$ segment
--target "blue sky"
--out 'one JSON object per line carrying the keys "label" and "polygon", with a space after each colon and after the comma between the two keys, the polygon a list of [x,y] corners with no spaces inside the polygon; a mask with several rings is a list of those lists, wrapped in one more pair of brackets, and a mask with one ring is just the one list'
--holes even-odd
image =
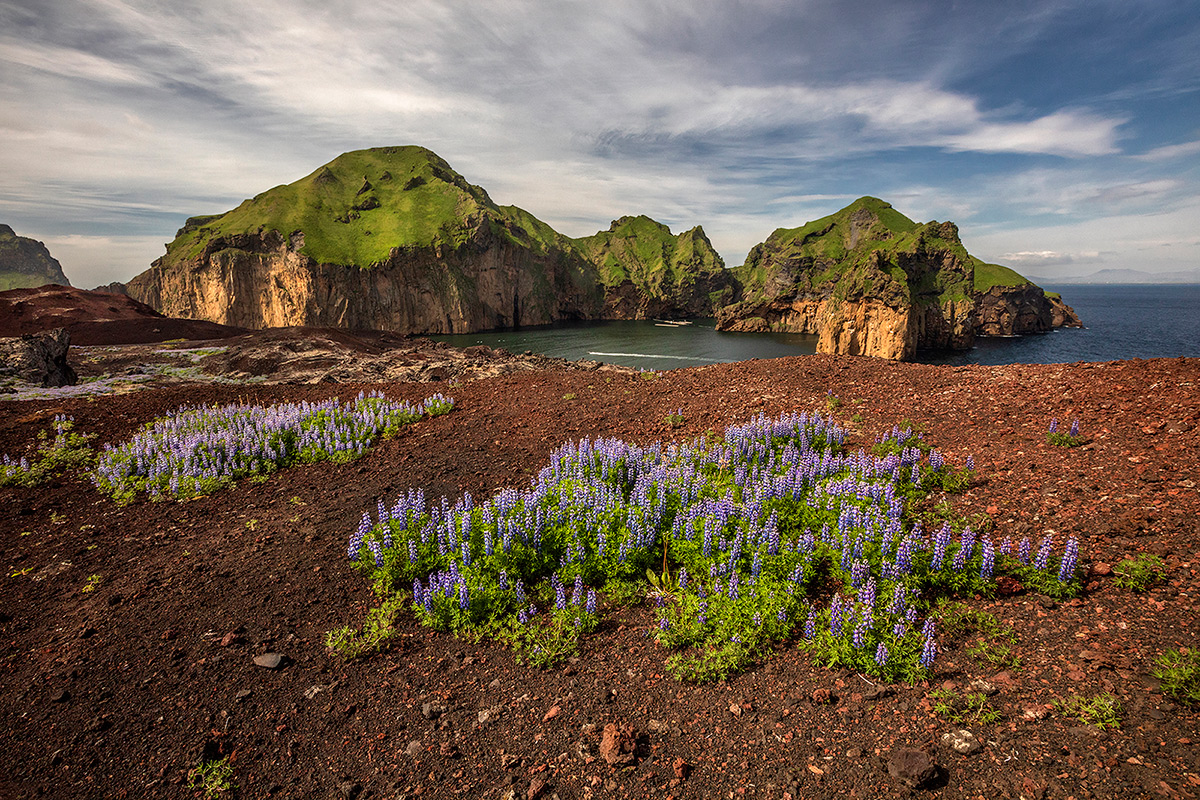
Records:
{"label": "blue sky", "polygon": [[398,144],[427,145],[500,203],[520,205],[568,235],[590,235],[621,215],[646,213],[679,231],[700,223],[730,266],[772,231],[831,213],[860,195],[878,195],[915,220],[954,220],[972,254],[1050,278],[1116,267],[1162,272],[1200,268],[1200,16],[1194,2],[1019,2],[811,2],[807,0],[532,0],[356,2],[285,0],[183,4],[114,0],[0,0],[0,221],[47,243],[74,284],[86,287],[129,278],[149,265],[187,216],[221,212],[272,186],[296,180],[347,149]]}

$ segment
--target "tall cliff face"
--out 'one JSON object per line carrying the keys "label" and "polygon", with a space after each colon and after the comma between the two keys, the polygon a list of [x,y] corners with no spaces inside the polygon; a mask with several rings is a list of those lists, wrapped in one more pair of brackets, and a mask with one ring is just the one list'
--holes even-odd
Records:
{"label": "tall cliff face", "polygon": [[267,191],[222,216],[191,218],[169,246],[166,254],[128,284],[129,295],[167,314],[245,327],[304,325],[386,329],[410,333],[451,333],[548,323],[563,319],[593,319],[600,314],[603,299],[590,266],[575,250],[570,241],[520,209],[496,206],[483,189],[469,184],[432,152],[415,146],[349,152],[298,182]]}
{"label": "tall cliff face", "polygon": [[0,291],[18,288],[34,288],[49,284],[70,285],[59,262],[53,258],[43,243],[30,238],[18,236],[9,225],[0,224]]}
{"label": "tall cliff face", "polygon": [[604,317],[608,318],[629,319],[712,316],[733,297],[733,279],[700,226],[676,235],[664,225],[644,216],[627,216],[612,222],[609,230],[574,240],[574,244],[585,258],[596,267],[605,291]]}
{"label": "tall cliff face", "polygon": [[819,352],[868,355],[894,359],[911,359],[917,350],[971,347],[975,335],[972,299],[973,259],[965,252],[953,223],[916,224],[876,198],[863,198],[835,214],[794,229],[780,229],[750,251],[745,264],[733,271],[742,288],[737,302],[721,310],[718,316],[718,330],[771,330],[817,334]]}
{"label": "tall cliff face", "polygon": [[737,302],[718,313],[718,329],[733,331],[784,331],[817,334],[819,352],[863,355],[902,360],[912,359],[918,350],[968,349],[977,336],[1035,333],[1080,322],[1072,310],[1008,268],[985,263],[967,253],[952,222],[917,224],[876,198],[862,198],[837,213],[795,229],[780,229],[750,252],[744,265],[733,270],[742,290]]}

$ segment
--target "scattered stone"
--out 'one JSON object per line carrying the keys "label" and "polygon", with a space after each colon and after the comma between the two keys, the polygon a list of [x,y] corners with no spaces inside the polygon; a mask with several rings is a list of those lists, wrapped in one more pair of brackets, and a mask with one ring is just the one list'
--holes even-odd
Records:
{"label": "scattered stone", "polygon": [[598,702],[602,704],[610,704],[615,700],[616,692],[610,687],[604,686],[600,688],[598,695]]}
{"label": "scattered stone", "polygon": [[285,659],[283,655],[276,653],[264,653],[253,658],[253,661],[256,666],[266,669],[273,670],[280,669],[284,664]]}
{"label": "scattered stone", "polygon": [[492,724],[498,720],[502,712],[502,706],[496,705],[480,710],[477,715],[477,723],[482,727]]}
{"label": "scattered stone", "polygon": [[531,781],[526,794],[527,800],[533,800],[542,795],[547,786],[546,780],[536,775]]}
{"label": "scattered stone", "polygon": [[509,753],[502,754],[500,760],[502,768],[507,770],[519,765],[521,758],[515,754]]}
{"label": "scattered stone", "polygon": [[548,722],[559,714],[561,710],[560,706],[556,704],[551,707],[545,714],[542,719],[542,723]]}
{"label": "scattered stone", "polygon": [[431,702],[423,702],[421,713],[428,720],[436,720],[445,711],[444,707],[436,705]]}
{"label": "scattered stone", "polygon": [[626,725],[619,726],[614,723],[609,723],[604,726],[599,753],[609,765],[628,764],[634,760],[635,742],[633,736],[632,726]]}
{"label": "scattered stone", "polygon": [[863,695],[863,699],[869,701],[876,701],[896,695],[896,688],[891,685],[885,685],[881,684],[875,686]]}
{"label": "scattered stone", "polygon": [[963,755],[967,755],[979,751],[982,747],[982,743],[969,730],[959,729],[944,734],[941,740],[943,745],[950,748]]}
{"label": "scattered stone", "polygon": [[992,683],[986,680],[980,678],[972,681],[969,686],[972,691],[979,692],[989,697],[993,696],[999,692],[998,688]]}
{"label": "scattered stone", "polygon": [[818,688],[813,690],[811,697],[811,701],[815,704],[826,705],[836,701],[836,697],[829,689],[823,688]]}
{"label": "scattered stone", "polygon": [[654,719],[650,719],[647,723],[647,728],[649,732],[654,733],[660,732],[664,726],[660,720]]}
{"label": "scattered stone", "polygon": [[728,711],[736,717],[740,717],[743,712],[741,706],[736,703],[732,703],[729,707]]}
{"label": "scattered stone", "polygon": [[1044,719],[1050,712],[1050,706],[1039,704],[1027,704],[1022,707],[1022,718],[1028,721],[1036,721]]}
{"label": "scattered stone", "polygon": [[338,789],[340,796],[348,800],[354,800],[362,793],[362,786],[350,780],[344,780],[338,783]]}
{"label": "scattered stone", "polygon": [[238,702],[249,698],[252,694],[252,690],[244,688],[240,690],[235,694],[235,698]]}
{"label": "scattered stone", "polygon": [[1002,671],[991,677],[991,683],[999,687],[1011,689],[1017,687],[1018,683],[1017,679],[1008,671]]}
{"label": "scattered stone", "polygon": [[685,779],[692,769],[690,765],[683,757],[677,757],[673,763],[673,772],[676,778],[680,780]]}
{"label": "scattered stone", "polygon": [[862,756],[862,750],[857,747],[848,748],[845,754],[846,758],[852,760],[859,760]]}
{"label": "scattered stone", "polygon": [[231,631],[222,638],[220,642],[220,647],[228,647],[232,645],[241,643],[243,640],[241,636],[236,632]]}
{"label": "scattered stone", "polygon": [[439,751],[442,756],[448,758],[455,758],[459,755],[457,747],[452,743],[447,741],[443,741],[440,746]]}
{"label": "scattered stone", "polygon": [[68,701],[71,696],[68,690],[63,689],[51,696],[51,702],[58,703],[62,703]]}
{"label": "scattered stone", "polygon": [[938,775],[938,767],[929,754],[923,750],[911,748],[897,748],[890,753],[887,763],[887,769],[890,776],[899,781],[904,785],[913,788],[918,788],[936,779]]}
{"label": "scattered stone", "polygon": [[326,690],[327,687],[323,685],[318,684],[310,687],[303,692],[306,699],[311,700],[315,698],[320,693]]}
{"label": "scattered stone", "polygon": [[1110,564],[1103,562],[1096,562],[1091,569],[1091,574],[1100,577],[1111,575],[1112,571],[1112,568]]}

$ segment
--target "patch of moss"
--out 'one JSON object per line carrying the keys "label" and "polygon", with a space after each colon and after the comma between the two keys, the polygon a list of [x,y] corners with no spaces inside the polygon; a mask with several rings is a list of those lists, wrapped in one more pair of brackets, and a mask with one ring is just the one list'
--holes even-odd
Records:
{"label": "patch of moss", "polygon": [[1010,268],[1000,265],[986,263],[973,258],[975,271],[974,276],[974,288],[976,292],[983,293],[996,286],[1005,287],[1014,287],[1027,285],[1031,282]]}

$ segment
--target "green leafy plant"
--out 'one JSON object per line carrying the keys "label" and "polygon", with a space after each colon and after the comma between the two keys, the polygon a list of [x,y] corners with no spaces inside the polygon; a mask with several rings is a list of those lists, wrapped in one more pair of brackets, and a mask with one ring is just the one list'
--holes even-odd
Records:
{"label": "green leafy plant", "polygon": [[1111,693],[1103,693],[1091,698],[1080,695],[1074,695],[1064,700],[1055,701],[1054,706],[1064,715],[1078,719],[1082,724],[1102,729],[1119,728],[1122,709],[1119,699]]}
{"label": "green leafy plant", "polygon": [[977,691],[960,694],[950,689],[939,688],[930,692],[928,696],[932,703],[934,711],[948,720],[956,723],[987,724],[998,721],[1001,717],[1000,712],[991,705],[985,693]]}
{"label": "green leafy plant", "polygon": [[827,390],[826,401],[826,406],[827,410],[831,411],[835,410],[841,406],[842,402],[840,398],[833,394],[832,390]]}
{"label": "green leafy plant", "polygon": [[1117,588],[1129,589],[1134,592],[1144,592],[1151,586],[1159,582],[1165,578],[1166,570],[1165,564],[1159,556],[1142,552],[1135,558],[1121,560],[1112,571],[1115,576],[1113,583]]}
{"label": "green leafy plant", "polygon": [[203,792],[205,800],[215,800],[222,797],[234,797],[237,793],[237,788],[233,778],[233,768],[227,756],[203,762],[189,772],[188,777],[189,788]]}
{"label": "green leafy plant", "polygon": [[685,419],[682,413],[682,407],[675,412],[669,413],[665,416],[665,422],[669,427],[674,428],[682,426],[685,421]]}
{"label": "green leafy plant", "polygon": [[350,626],[345,626],[328,632],[325,639],[325,644],[330,650],[348,660],[384,650],[395,633],[395,623],[404,600],[399,594],[384,598],[381,604],[368,612],[361,627],[356,629]]}
{"label": "green leafy plant", "polygon": [[84,593],[89,593],[94,591],[102,581],[102,576],[98,574],[89,575],[84,585],[80,591]]}
{"label": "green leafy plant", "polygon": [[1200,650],[1184,648],[1163,652],[1156,660],[1152,674],[1160,680],[1163,692],[1182,703],[1193,706],[1200,706]]}
{"label": "green leafy plant", "polygon": [[0,461],[0,487],[9,486],[34,487],[70,470],[87,469],[93,461],[95,455],[90,445],[91,440],[95,438],[95,434],[80,434],[73,431],[74,423],[72,418],[59,414],[54,420],[52,428],[54,435],[51,439],[49,429],[38,432],[36,451],[32,461],[23,457],[15,460],[6,455]]}
{"label": "green leafy plant", "polygon": [[1015,629],[1000,622],[995,616],[987,612],[972,608],[961,602],[952,602],[941,605],[939,618],[944,636],[953,639],[962,639],[967,643],[966,650],[969,655],[998,668],[1013,669],[1020,667],[1021,657],[1014,651],[1017,640]]}
{"label": "green leafy plant", "polygon": [[568,401],[572,401],[576,399],[576,395],[573,393],[568,393],[563,395],[562,399]]}

